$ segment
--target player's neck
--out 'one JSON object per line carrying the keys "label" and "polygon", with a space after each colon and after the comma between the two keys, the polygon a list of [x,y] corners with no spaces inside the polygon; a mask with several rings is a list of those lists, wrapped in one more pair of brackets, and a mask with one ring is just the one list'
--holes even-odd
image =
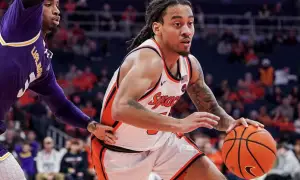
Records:
{"label": "player's neck", "polygon": [[175,52],[163,45],[162,40],[161,42],[160,38],[156,37],[154,38],[156,42],[157,42],[159,46],[165,62],[167,67],[169,68],[167,69],[170,69],[176,64],[179,59],[180,55],[179,54]]}
{"label": "player's neck", "polygon": [[45,41],[47,33],[46,31],[42,31],[43,35],[43,38]]}

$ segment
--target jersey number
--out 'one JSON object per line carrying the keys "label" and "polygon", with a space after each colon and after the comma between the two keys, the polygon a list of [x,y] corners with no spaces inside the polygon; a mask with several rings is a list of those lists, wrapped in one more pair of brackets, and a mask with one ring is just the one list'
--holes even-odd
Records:
{"label": "jersey number", "polygon": [[29,80],[26,80],[25,84],[25,88],[23,90],[23,88],[19,90],[18,94],[17,95],[18,99],[19,98],[25,93],[28,88],[30,83],[31,83],[35,80],[37,79],[37,78],[34,73],[33,71],[29,76]]}
{"label": "jersey number", "polygon": [[[159,132],[156,130],[147,130],[147,134],[150,135],[155,135]],[[162,115],[167,115],[167,112],[163,112],[165,113],[159,113]]]}

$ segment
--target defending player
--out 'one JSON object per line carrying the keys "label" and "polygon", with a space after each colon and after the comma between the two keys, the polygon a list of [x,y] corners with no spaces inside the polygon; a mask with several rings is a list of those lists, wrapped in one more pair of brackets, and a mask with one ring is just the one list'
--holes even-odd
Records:
{"label": "defending player", "polygon": [[[189,53],[194,31],[194,17],[189,0],[153,0],[148,7],[146,13],[146,24],[139,34],[133,41],[129,53],[120,67],[115,73],[111,81],[105,96],[102,112],[101,123],[112,126],[118,139],[114,145],[109,145],[96,139],[92,139],[92,148],[93,160],[99,180],[108,179],[114,180],[131,179],[146,179],[150,172],[155,172],[163,179],[167,180],[172,179],[185,179],[194,180],[198,179],[209,180],[217,180],[226,179],[210,160],[185,136],[181,137],[178,133],[187,133],[199,127],[214,128],[221,131],[229,130],[241,123],[247,127],[247,122],[256,126],[264,126],[256,122],[242,118],[236,121],[220,107],[211,91],[205,83],[201,67],[197,59]],[[183,119],[176,119],[168,116],[172,107],[186,90],[199,111]]]}
{"label": "defending player", "polygon": [[[54,114],[64,122],[79,128],[86,128],[97,137],[106,141],[106,143],[113,143],[115,137],[107,131],[113,130],[111,127],[104,126],[97,123],[84,114],[69,101],[66,98],[62,90],[58,85],[55,78],[51,64],[52,53],[45,47],[44,39],[47,34],[56,29],[59,24],[60,19],[59,0],[14,0],[3,17],[0,28],[0,119],[0,134],[5,133],[6,127],[3,121],[4,115],[15,101],[24,94],[27,88],[34,91],[40,95],[43,100],[47,103]],[[11,154],[0,144],[0,180],[24,180],[25,178],[22,170]]]}

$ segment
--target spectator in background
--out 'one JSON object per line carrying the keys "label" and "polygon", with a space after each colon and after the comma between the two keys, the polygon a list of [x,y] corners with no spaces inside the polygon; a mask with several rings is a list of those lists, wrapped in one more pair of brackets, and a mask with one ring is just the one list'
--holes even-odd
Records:
{"label": "spectator in background", "polygon": [[288,85],[290,80],[297,81],[297,76],[292,74],[290,74],[290,68],[288,67],[284,67],[286,68],[276,70],[275,73],[275,85]]}
{"label": "spectator in background", "polygon": [[295,155],[297,158],[300,164],[300,139],[297,139],[294,146],[294,151]]}
{"label": "spectator in background", "polygon": [[261,106],[259,110],[259,113],[257,119],[258,121],[267,126],[270,125],[272,125],[272,120],[270,116],[268,115],[267,111],[267,107],[265,106]]}
{"label": "spectator in background", "polygon": [[82,48],[82,52],[83,56],[88,57],[86,58],[90,57],[91,54],[96,52],[97,48],[97,46],[96,42],[90,39],[86,39],[86,40],[83,45]]}
{"label": "spectator in background", "polygon": [[232,50],[228,59],[229,63],[242,62],[242,61],[244,58],[245,49],[243,43],[239,40],[235,42],[232,45]]}
{"label": "spectator in background", "polygon": [[[72,82],[72,81],[66,79],[66,76],[61,73],[59,73],[57,78],[57,82],[59,85],[63,90],[66,96],[68,96],[74,93],[75,90],[73,85]],[[68,77],[71,78],[73,77]]]}
{"label": "spectator in background", "polygon": [[205,78],[205,82],[208,87],[210,87],[210,88],[213,92],[214,88],[213,78],[212,74],[208,74],[210,73],[206,74]]}
{"label": "spectator in background", "polygon": [[192,141],[193,139],[195,143],[200,150],[203,151],[206,143],[210,142],[210,139],[208,135],[207,137],[207,135],[200,132],[196,130],[195,132],[194,130],[194,132],[190,134]]}
{"label": "spectator in background", "polygon": [[72,0],[68,0],[64,6],[65,12],[68,14],[73,14],[75,12],[76,8],[76,3]]}
{"label": "spectator in background", "polygon": [[66,180],[83,180],[88,166],[87,157],[82,155],[81,152],[79,141],[74,139],[74,140],[71,141],[70,149],[69,150],[63,157],[61,161],[61,167],[60,172],[66,174]]}
{"label": "spectator in background", "polygon": [[273,85],[274,81],[274,68],[272,67],[269,59],[266,58],[262,60],[262,66],[259,70],[260,78],[261,83],[265,86],[267,87],[271,87]]}
{"label": "spectator in background", "polygon": [[92,84],[96,83],[97,81],[97,77],[96,76],[92,71],[90,66],[86,66],[84,70],[83,76],[84,75],[86,79],[87,80]]}
{"label": "spectator in background", "polygon": [[[9,1],[4,0],[0,0],[0,9],[5,10],[8,8],[8,3],[7,2]],[[0,17],[1,17],[1,16],[0,15]]]}
{"label": "spectator in background", "polygon": [[251,110],[253,111],[250,111],[249,115],[249,119],[253,120],[258,121],[258,116],[259,116],[257,111],[255,110]]}
{"label": "spectator in background", "polygon": [[50,179],[59,180],[64,180],[64,175],[59,173],[60,167],[61,157],[61,153],[54,149],[54,143],[52,138],[50,137],[46,137],[43,142],[44,148],[44,149],[39,152],[38,153],[36,160],[38,173],[36,177],[37,180],[46,180]]}
{"label": "spectator in background", "polygon": [[87,101],[86,104],[86,105],[83,109],[82,107],[82,111],[90,117],[93,118],[95,118],[97,112],[95,108],[94,109],[93,105],[91,101]]}
{"label": "spectator in background", "polygon": [[72,80],[76,77],[76,73],[77,69],[76,65],[72,64],[70,67],[69,71],[67,72],[66,76],[65,76],[67,81],[74,81]]}
{"label": "spectator in background", "polygon": [[5,137],[3,142],[0,143],[10,152],[13,152],[15,147],[15,145],[18,141],[18,136],[16,131],[12,129],[8,129],[4,134],[4,138]]}
{"label": "spectator in background", "polygon": [[56,33],[55,33],[52,43],[53,41],[53,45],[52,48],[63,50],[67,50],[69,41],[69,33],[68,29],[67,29],[65,24],[62,22],[61,24],[60,22],[60,27]]}
{"label": "spectator in background", "polygon": [[91,145],[91,138],[89,135],[87,139],[86,137],[86,143],[83,148],[84,148],[84,152],[86,152],[87,159],[88,165],[88,167],[85,180],[94,180],[94,178],[96,174],[92,160],[90,145]]}
{"label": "spectator in background", "polygon": [[247,88],[247,85],[245,85],[244,81],[240,79],[239,79],[237,83],[238,96],[242,98],[242,102],[246,104],[253,103],[256,99],[256,98],[255,94],[251,92],[249,88]]}
{"label": "spectator in background", "polygon": [[122,23],[124,30],[124,34],[125,32],[127,36],[130,36],[131,32],[131,28],[132,26],[136,21],[136,11],[132,5],[128,5],[125,10],[122,14]]}
{"label": "spectator in background", "polygon": [[285,97],[283,100],[282,104],[278,106],[275,110],[277,112],[283,115],[284,116],[289,118],[289,120],[292,120],[294,117],[294,109],[291,105],[291,98],[289,97]]}
{"label": "spectator in background", "polygon": [[298,43],[296,35],[296,30],[289,30],[288,35],[284,41],[285,44],[288,45],[296,45]]}
{"label": "spectator in background", "polygon": [[299,90],[297,86],[294,86],[292,89],[290,94],[292,99],[291,101],[291,105],[296,106],[297,106],[298,103],[300,98],[300,94]]}
{"label": "spectator in background", "polygon": [[32,154],[33,154],[35,158],[39,150],[40,146],[36,139],[36,133],[33,131],[29,131],[26,137],[28,138],[26,139],[27,141],[30,145]]}
{"label": "spectator in background", "polygon": [[196,19],[198,23],[199,24],[201,29],[205,28],[204,27],[204,11],[203,13],[202,9],[200,5],[197,5],[196,8]]}
{"label": "spectator in background", "polygon": [[113,16],[111,12],[111,6],[109,4],[105,3],[103,6],[103,10],[101,12],[101,17],[100,26],[101,30],[108,31],[114,30],[115,23],[114,20]]}
{"label": "spectator in background", "polygon": [[81,28],[79,23],[75,23],[74,27],[71,29],[72,35],[72,37],[77,39],[79,41],[83,41],[85,37],[85,31]]}
{"label": "spectator in background", "polygon": [[31,146],[31,143],[27,142],[24,142],[22,146],[22,148],[20,152],[17,148],[16,150],[17,156],[19,158],[17,158],[20,164],[20,165],[24,172],[27,179],[28,180],[35,180],[35,177],[34,177],[36,173],[35,163],[34,159],[36,155],[34,151]]}
{"label": "spectator in background", "polygon": [[210,142],[206,142],[208,143],[205,143],[204,147],[204,151],[203,151],[208,158],[213,162],[220,171],[222,170],[223,162],[223,161],[222,157],[221,152],[213,148],[211,143]]}
{"label": "spectator in background", "polygon": [[270,93],[266,96],[266,100],[268,100],[268,102],[272,104],[277,106],[278,105],[282,103],[282,100],[284,95],[280,87],[276,86],[277,87],[274,87]]}
{"label": "spectator in background", "polygon": [[[294,122],[295,131],[298,135],[300,138],[300,112],[298,109],[297,113],[297,117],[298,117]],[[298,105],[298,108],[300,108],[300,102]]]}
{"label": "spectator in background", "polygon": [[256,65],[259,63],[259,60],[256,54],[255,53],[253,48],[250,48],[246,54],[245,55],[245,62],[247,66],[251,66]]}
{"label": "spectator in background", "polygon": [[300,166],[299,162],[297,158],[293,152],[288,144],[284,143],[280,143],[278,146],[277,157],[278,158],[276,166],[269,172],[267,178],[266,176],[265,180],[291,180],[291,178],[294,178],[296,174],[300,171]]}
{"label": "spectator in background", "polygon": [[267,18],[271,16],[271,13],[269,9],[267,4],[263,4],[263,6],[261,10],[259,10],[258,14],[260,18]]}
{"label": "spectator in background", "polygon": [[282,6],[281,2],[277,2],[273,10],[272,15],[275,16],[279,16],[283,15],[282,10]]}

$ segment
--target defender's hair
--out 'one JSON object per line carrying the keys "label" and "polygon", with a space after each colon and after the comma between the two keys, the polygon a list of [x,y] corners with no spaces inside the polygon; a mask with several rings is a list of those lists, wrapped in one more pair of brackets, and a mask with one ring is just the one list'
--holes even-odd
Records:
{"label": "defender's hair", "polygon": [[129,41],[128,42],[130,45],[128,49],[130,51],[138,46],[146,40],[154,36],[154,33],[152,29],[152,25],[154,22],[158,22],[163,23],[163,16],[164,16],[166,12],[165,11],[168,7],[178,5],[178,4],[187,5],[191,7],[192,9],[192,6],[189,0],[153,0],[148,6],[145,15],[145,20],[146,24],[145,25],[136,37]]}

